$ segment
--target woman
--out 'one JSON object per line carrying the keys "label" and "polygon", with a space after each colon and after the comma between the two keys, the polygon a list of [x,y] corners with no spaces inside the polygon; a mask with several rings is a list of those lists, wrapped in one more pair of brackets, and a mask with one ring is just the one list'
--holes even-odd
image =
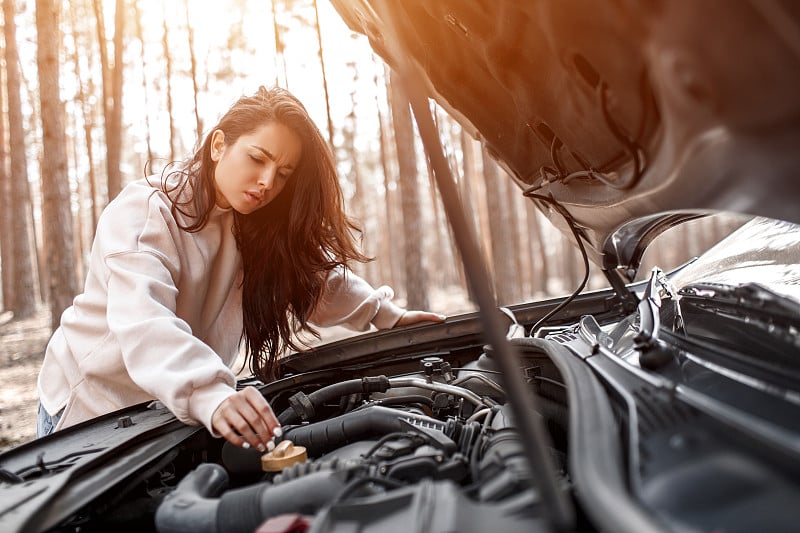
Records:
{"label": "woman", "polygon": [[191,160],[176,170],[163,172],[161,180],[142,179],[127,186],[108,206],[98,222],[85,289],[62,315],[61,323],[48,344],[38,383],[40,402],[37,432],[40,436],[114,410],[157,398],[186,424],[200,424],[237,446],[271,449],[273,435],[281,435],[278,422],[266,400],[252,386],[237,392],[231,367],[243,341],[252,371],[264,381],[276,378],[276,357],[286,349],[298,349],[291,335],[298,330],[340,324],[358,330],[445,320],[441,315],[422,311],[406,311],[391,303],[392,291],[386,286],[376,290],[347,269],[349,262],[367,260],[356,248],[351,231],[356,229],[346,216],[331,151],[301,103],[284,89],[261,89],[253,96],[239,99],[212,130]]}

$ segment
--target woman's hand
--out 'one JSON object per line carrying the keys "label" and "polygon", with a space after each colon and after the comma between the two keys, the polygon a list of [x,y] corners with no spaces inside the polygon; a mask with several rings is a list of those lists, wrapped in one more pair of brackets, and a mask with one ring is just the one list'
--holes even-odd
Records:
{"label": "woman's hand", "polygon": [[415,311],[406,311],[401,317],[395,325],[395,327],[411,325],[420,322],[435,322],[439,323],[446,320],[446,316],[436,313],[425,311]]}
{"label": "woman's hand", "polygon": [[246,448],[253,447],[262,452],[271,451],[274,447],[273,437],[280,437],[282,433],[279,423],[268,402],[254,387],[248,386],[224,400],[212,415],[211,423],[215,431],[234,445]]}

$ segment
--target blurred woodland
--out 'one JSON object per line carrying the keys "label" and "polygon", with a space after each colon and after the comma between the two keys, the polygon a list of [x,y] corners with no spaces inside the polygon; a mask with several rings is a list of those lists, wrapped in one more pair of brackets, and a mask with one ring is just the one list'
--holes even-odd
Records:
{"label": "blurred woodland", "polygon": [[[351,34],[325,0],[216,0],[150,0],[2,0],[3,27],[0,48],[0,265],[2,276],[0,310],[21,319],[48,308],[53,328],[82,285],[95,225],[104,206],[128,183],[186,156],[231,102],[261,85],[284,85],[304,101],[335,152],[350,214],[363,224],[363,249],[377,260],[357,268],[372,284],[390,284],[404,305],[447,313],[471,310],[462,269],[404,96],[381,61],[371,53],[365,38]],[[494,280],[499,305],[572,292],[584,275],[577,249],[545,220],[471,137],[441,109],[434,108],[441,138]],[[728,233],[728,223],[713,219],[696,226],[675,229],[671,242],[652,263],[674,266]],[[606,286],[599,270],[590,277],[589,289]]]}

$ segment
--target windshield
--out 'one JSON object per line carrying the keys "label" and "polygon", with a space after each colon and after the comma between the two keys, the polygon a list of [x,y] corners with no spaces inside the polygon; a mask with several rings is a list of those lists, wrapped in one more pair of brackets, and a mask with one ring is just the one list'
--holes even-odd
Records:
{"label": "windshield", "polygon": [[757,283],[778,294],[800,302],[800,226],[785,222],[762,218],[754,218],[710,249],[694,262],[675,274],[671,279],[672,283],[679,290],[691,284],[704,283],[737,286],[752,283]]}

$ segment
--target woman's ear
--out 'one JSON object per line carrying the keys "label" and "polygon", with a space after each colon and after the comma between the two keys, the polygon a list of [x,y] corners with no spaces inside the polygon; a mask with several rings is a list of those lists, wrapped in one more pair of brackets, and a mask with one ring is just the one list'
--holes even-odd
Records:
{"label": "woman's ear", "polygon": [[219,129],[213,131],[210,146],[211,154],[211,159],[216,162],[219,160],[224,152],[225,146],[225,136],[223,131]]}

